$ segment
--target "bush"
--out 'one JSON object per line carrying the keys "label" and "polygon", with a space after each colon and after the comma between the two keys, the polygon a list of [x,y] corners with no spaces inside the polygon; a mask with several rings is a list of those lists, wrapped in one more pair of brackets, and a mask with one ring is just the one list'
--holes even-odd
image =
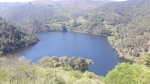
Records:
{"label": "bush", "polygon": [[108,84],[149,84],[150,82],[150,68],[149,70],[146,66],[135,64],[130,65],[129,63],[123,63],[118,65],[114,68],[116,69],[114,69],[108,73],[105,79],[105,83]]}
{"label": "bush", "polygon": [[50,57],[46,56],[44,57],[40,60],[39,60],[37,64],[40,66],[41,66],[45,68],[52,67],[52,68],[55,67],[59,67],[60,65],[59,60],[56,56]]}
{"label": "bush", "polygon": [[0,84],[2,81],[6,81],[6,74],[7,76],[6,72],[7,73],[5,69],[0,69]]}
{"label": "bush", "polygon": [[143,53],[142,57],[139,59],[138,59],[137,63],[139,64],[143,64],[149,67],[150,67],[150,54],[148,53]]}
{"label": "bush", "polygon": [[77,71],[86,72],[84,71],[88,70],[88,66],[89,66],[93,63],[92,60],[82,58],[78,57],[67,58],[66,56],[65,56],[58,58],[54,56],[52,57],[45,56],[47,57],[44,57],[40,60],[38,61],[38,65],[44,67],[45,68],[50,67],[48,68],[52,67],[51,68],[63,66],[61,67],[68,67],[68,65],[74,70],[79,70]]}
{"label": "bush", "polygon": [[86,72],[84,71],[88,70],[88,66],[89,66],[93,63],[92,60],[80,58],[78,57],[74,57],[70,58],[68,62],[70,67],[74,70],[79,70],[77,71]]}
{"label": "bush", "polygon": [[82,78],[82,73],[78,71],[71,71],[70,76],[75,78],[78,79]]}

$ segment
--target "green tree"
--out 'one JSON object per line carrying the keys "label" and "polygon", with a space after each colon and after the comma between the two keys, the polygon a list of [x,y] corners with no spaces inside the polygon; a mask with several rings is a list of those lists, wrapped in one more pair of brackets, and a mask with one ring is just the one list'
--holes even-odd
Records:
{"label": "green tree", "polygon": [[81,57],[74,57],[70,58],[68,62],[69,64],[73,70],[78,70],[82,72],[86,72],[84,71],[88,70],[88,66],[89,66],[93,63],[92,60],[80,58]]}
{"label": "green tree", "polygon": [[143,54],[139,59],[137,62],[139,64],[143,64],[149,67],[150,67],[150,53],[143,53]]}
{"label": "green tree", "polygon": [[107,74],[105,79],[105,83],[108,84],[149,84],[150,82],[150,69],[147,67],[143,65],[134,64],[130,65],[129,63],[120,63],[122,64],[118,64],[115,68],[116,69],[114,69]]}

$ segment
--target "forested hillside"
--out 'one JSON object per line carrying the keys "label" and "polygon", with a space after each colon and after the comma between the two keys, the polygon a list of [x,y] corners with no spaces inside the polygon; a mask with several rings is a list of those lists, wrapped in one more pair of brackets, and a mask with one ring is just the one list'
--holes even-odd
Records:
{"label": "forested hillside", "polygon": [[28,3],[29,4],[25,3],[27,4],[22,4],[11,7],[4,10],[3,10],[1,14],[2,14],[2,18],[3,17],[7,20],[11,21],[14,24],[24,27],[25,29],[37,32],[38,31],[42,31],[40,30],[45,31],[49,29],[44,25],[45,24],[41,22],[42,19],[46,19],[47,17],[51,17],[53,14],[54,13],[52,8],[49,6],[42,7],[41,5],[30,4]]}
{"label": "forested hillside", "polygon": [[[110,43],[117,51],[120,57],[134,61],[136,61],[141,57],[143,52],[150,52],[150,40],[149,42],[150,37],[149,33],[150,33],[150,26],[149,22],[150,18],[150,7],[149,9],[150,1],[148,0],[129,0],[122,2],[112,2],[99,5],[96,5],[96,3],[91,1],[92,0],[85,0],[81,1],[81,0],[76,1],[72,0],[70,2],[68,1],[58,1],[54,2],[44,3],[46,1],[37,0],[37,1],[29,3],[22,4],[9,7],[1,12],[1,16],[10,21],[25,28],[25,29],[30,30],[35,32],[52,31],[68,31],[84,33],[88,33],[97,35],[101,35],[108,36]],[[80,4],[83,3],[83,6],[89,8],[89,6],[93,9],[87,10],[82,11],[75,7],[73,3],[76,3],[77,6],[84,9]],[[66,6],[72,6],[67,8],[66,7],[65,3],[66,4],[70,4]],[[77,4],[77,2],[81,2],[82,3]],[[48,1],[50,0],[45,0]]]}
{"label": "forested hillside", "polygon": [[46,5],[49,4],[56,7],[56,6],[59,7],[66,9],[68,9],[68,8],[72,10],[83,10],[81,11],[86,10],[90,10],[99,6],[106,3],[111,2],[111,0],[36,0],[30,3],[37,3]]}
{"label": "forested hillside", "polygon": [[[16,6],[14,3],[14,6],[8,7],[6,3],[6,9],[4,4],[3,8],[5,8],[2,12],[1,10],[0,15],[6,19],[14,23],[27,29],[35,32],[52,31],[64,31],[62,30],[67,29],[70,31],[81,32],[85,32],[89,33],[90,28],[88,27],[88,29],[85,27],[89,26],[90,24],[89,24],[93,18],[95,16],[89,17],[83,17],[87,15],[84,15],[84,16],[80,18],[80,15],[81,16],[88,11],[93,9],[105,3],[107,3],[111,0],[104,1],[106,0],[99,1],[87,0],[77,0],[79,1],[73,0],[58,1],[44,0],[37,0],[29,3],[19,4],[21,5],[16,4]],[[91,24],[93,25],[98,24],[96,23]],[[94,31],[96,32],[96,30],[91,30]],[[76,21],[79,20],[80,19],[80,21]],[[99,33],[95,33],[98,34],[100,34]],[[81,28],[84,27],[83,29]],[[98,29],[97,30],[98,32]]]}
{"label": "forested hillside", "polygon": [[76,32],[89,33],[93,34],[100,35],[108,36],[108,39],[111,45],[117,50],[119,57],[131,60],[132,61],[136,61],[141,57],[144,52],[150,52],[150,41],[149,43],[150,37],[150,26],[149,22],[150,18],[150,8],[149,10],[150,1],[148,0],[127,0],[129,1],[121,2],[113,2],[105,4],[96,9],[89,12],[87,12],[73,20],[72,25],[70,29],[68,25],[67,27],[69,31],[70,30]]}
{"label": "forested hillside", "polygon": [[[102,8],[100,10],[108,14],[114,14],[110,16],[108,22],[106,19],[105,21],[107,25],[112,25],[110,26],[111,32],[112,32],[110,37],[109,38],[110,43],[111,43],[118,52],[119,56],[125,58],[125,59],[129,59],[133,61],[135,61],[140,57],[142,56],[142,52],[149,52],[150,46],[149,48],[150,42],[149,43],[150,37],[150,23],[149,25],[150,17],[150,8],[149,10],[150,1],[148,0],[129,0],[126,2],[114,3],[110,3],[106,5]],[[115,15],[116,16],[114,20],[113,15]]]}
{"label": "forested hillside", "polygon": [[8,51],[19,48],[23,46],[27,46],[37,42],[38,40],[33,34],[33,33],[23,29],[19,27],[15,26],[10,23],[6,21],[0,17],[0,53],[8,52]]}

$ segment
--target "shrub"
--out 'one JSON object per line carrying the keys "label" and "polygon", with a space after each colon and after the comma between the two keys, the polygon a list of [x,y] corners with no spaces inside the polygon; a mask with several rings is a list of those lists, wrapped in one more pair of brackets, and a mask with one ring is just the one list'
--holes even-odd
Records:
{"label": "shrub", "polygon": [[108,84],[149,84],[150,82],[150,69],[147,69],[149,68],[143,65],[134,64],[130,65],[129,63],[123,63],[118,65],[114,68],[116,69],[114,69],[108,73],[105,79],[105,83]]}

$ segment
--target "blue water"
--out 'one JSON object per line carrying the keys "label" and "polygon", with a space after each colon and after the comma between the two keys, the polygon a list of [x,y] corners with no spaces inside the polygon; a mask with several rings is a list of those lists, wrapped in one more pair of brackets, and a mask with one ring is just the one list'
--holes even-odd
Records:
{"label": "blue water", "polygon": [[66,33],[60,32],[48,32],[44,33],[38,33],[37,35],[40,40],[37,44],[27,47],[19,49],[14,52],[19,53],[24,56],[28,59],[31,60],[32,63],[35,63],[44,56],[58,56],[56,57],[64,56],[64,55],[69,57],[76,56],[84,58],[93,60],[94,64],[93,64],[89,67],[89,71],[93,72],[98,75],[105,76],[108,72],[108,71],[113,69],[121,60],[117,57],[117,55],[115,51],[110,45],[107,39],[107,37],[93,35],[89,34],[85,34],[69,32],[64,32]]}

